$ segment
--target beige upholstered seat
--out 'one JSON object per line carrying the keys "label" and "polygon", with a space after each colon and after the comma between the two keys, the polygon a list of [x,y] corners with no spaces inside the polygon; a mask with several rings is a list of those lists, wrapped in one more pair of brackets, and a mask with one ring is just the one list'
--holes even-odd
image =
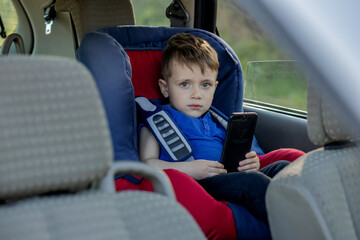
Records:
{"label": "beige upholstered seat", "polygon": [[108,0],[104,1],[92,0],[57,0],[55,6],[57,12],[70,12],[76,30],[77,38],[78,42],[80,43],[84,35],[88,32],[102,28],[113,26],[122,25],[135,25],[135,18],[132,4],[130,0]]}
{"label": "beige upholstered seat", "polygon": [[325,95],[309,83],[308,100],[308,134],[313,143],[325,147],[314,151],[300,158],[286,168],[275,177],[268,190],[266,200],[271,230],[273,239],[348,239],[360,239],[360,148],[355,142],[358,136],[340,117],[341,116],[327,100]]}
{"label": "beige upholstered seat", "polygon": [[[0,235],[0,239],[148,239],[204,239],[202,232],[190,215],[174,201],[172,189],[167,183],[166,177],[156,170],[140,163],[128,162],[113,164],[112,146],[102,104],[93,79],[88,70],[79,63],[67,59],[44,57],[0,57]],[[117,172],[128,172],[149,177],[154,183],[154,188],[164,194],[136,191],[127,191],[116,194],[114,190],[113,177]]]}

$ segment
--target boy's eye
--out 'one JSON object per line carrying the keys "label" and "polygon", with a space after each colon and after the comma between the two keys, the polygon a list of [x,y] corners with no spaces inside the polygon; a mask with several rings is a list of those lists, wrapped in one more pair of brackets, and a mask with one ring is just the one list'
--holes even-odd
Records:
{"label": "boy's eye", "polygon": [[188,87],[189,85],[190,84],[186,82],[183,82],[179,84],[181,85],[179,86],[184,87]]}
{"label": "boy's eye", "polygon": [[203,83],[202,86],[204,88],[208,88],[212,85],[209,83]]}

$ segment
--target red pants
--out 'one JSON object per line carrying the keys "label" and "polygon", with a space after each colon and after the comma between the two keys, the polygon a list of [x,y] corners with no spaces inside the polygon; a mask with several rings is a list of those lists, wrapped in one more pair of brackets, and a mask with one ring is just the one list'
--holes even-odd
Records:
{"label": "red pants", "polygon": [[[186,174],[173,169],[166,169],[165,172],[169,178],[174,189],[177,200],[181,205],[185,207],[199,225],[202,230],[208,239],[237,239],[237,231],[233,215],[231,209],[227,206],[225,202],[217,201],[204,190],[196,181]],[[264,155],[259,156],[261,168],[279,160],[284,160],[293,161],[305,153],[295,149],[279,149]],[[140,184],[134,184],[125,179],[121,178],[115,181],[117,191],[128,190],[138,190],[153,191],[153,188],[149,180],[143,179]]]}
{"label": "red pants", "polygon": [[287,148],[283,148],[281,149],[275,150],[261,156],[258,156],[260,161],[260,169],[270,164],[280,160],[286,160],[292,162],[294,161],[301,156],[305,154],[304,152],[296,149]]}

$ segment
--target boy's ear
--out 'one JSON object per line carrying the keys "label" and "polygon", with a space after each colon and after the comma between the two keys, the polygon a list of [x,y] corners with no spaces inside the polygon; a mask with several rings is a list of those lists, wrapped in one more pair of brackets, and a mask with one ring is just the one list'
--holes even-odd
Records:
{"label": "boy's ear", "polygon": [[163,79],[159,79],[158,82],[161,92],[165,98],[169,97],[168,91],[168,87],[167,82]]}
{"label": "boy's ear", "polygon": [[215,87],[216,88],[218,86],[219,82],[217,81],[216,80]]}

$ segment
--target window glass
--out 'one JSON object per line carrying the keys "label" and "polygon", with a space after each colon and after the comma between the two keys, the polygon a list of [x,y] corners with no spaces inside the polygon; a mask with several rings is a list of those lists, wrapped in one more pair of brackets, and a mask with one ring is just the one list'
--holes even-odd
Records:
{"label": "window glass", "polygon": [[[16,12],[11,0],[0,0],[0,14],[3,24],[5,28],[6,35],[8,35],[14,32],[17,27],[18,24],[18,20]],[[0,37],[0,45],[1,47],[4,40],[4,38]]]}
{"label": "window glass", "polygon": [[286,61],[292,59],[285,51],[281,49],[271,37],[267,30],[258,25],[245,11],[233,5],[230,0],[218,1],[218,10],[217,25],[220,36],[230,45],[237,54],[241,62],[243,68],[246,88],[244,94],[245,100],[249,99],[295,109],[302,110],[306,110],[306,82],[296,67],[296,61]]}
{"label": "window glass", "polygon": [[245,83],[244,97],[252,100],[269,103],[282,106],[296,109],[306,111],[306,93],[307,91],[305,78],[299,68],[299,63],[295,61],[286,60],[284,61],[251,61],[247,63],[245,75],[246,76]]}
{"label": "window glass", "polygon": [[139,0],[134,0],[136,1],[132,1],[132,2],[134,9],[136,21],[136,25],[159,26],[170,26],[170,21],[166,16],[165,12],[167,7],[170,5],[171,1],[157,0],[145,0],[147,1]]}

